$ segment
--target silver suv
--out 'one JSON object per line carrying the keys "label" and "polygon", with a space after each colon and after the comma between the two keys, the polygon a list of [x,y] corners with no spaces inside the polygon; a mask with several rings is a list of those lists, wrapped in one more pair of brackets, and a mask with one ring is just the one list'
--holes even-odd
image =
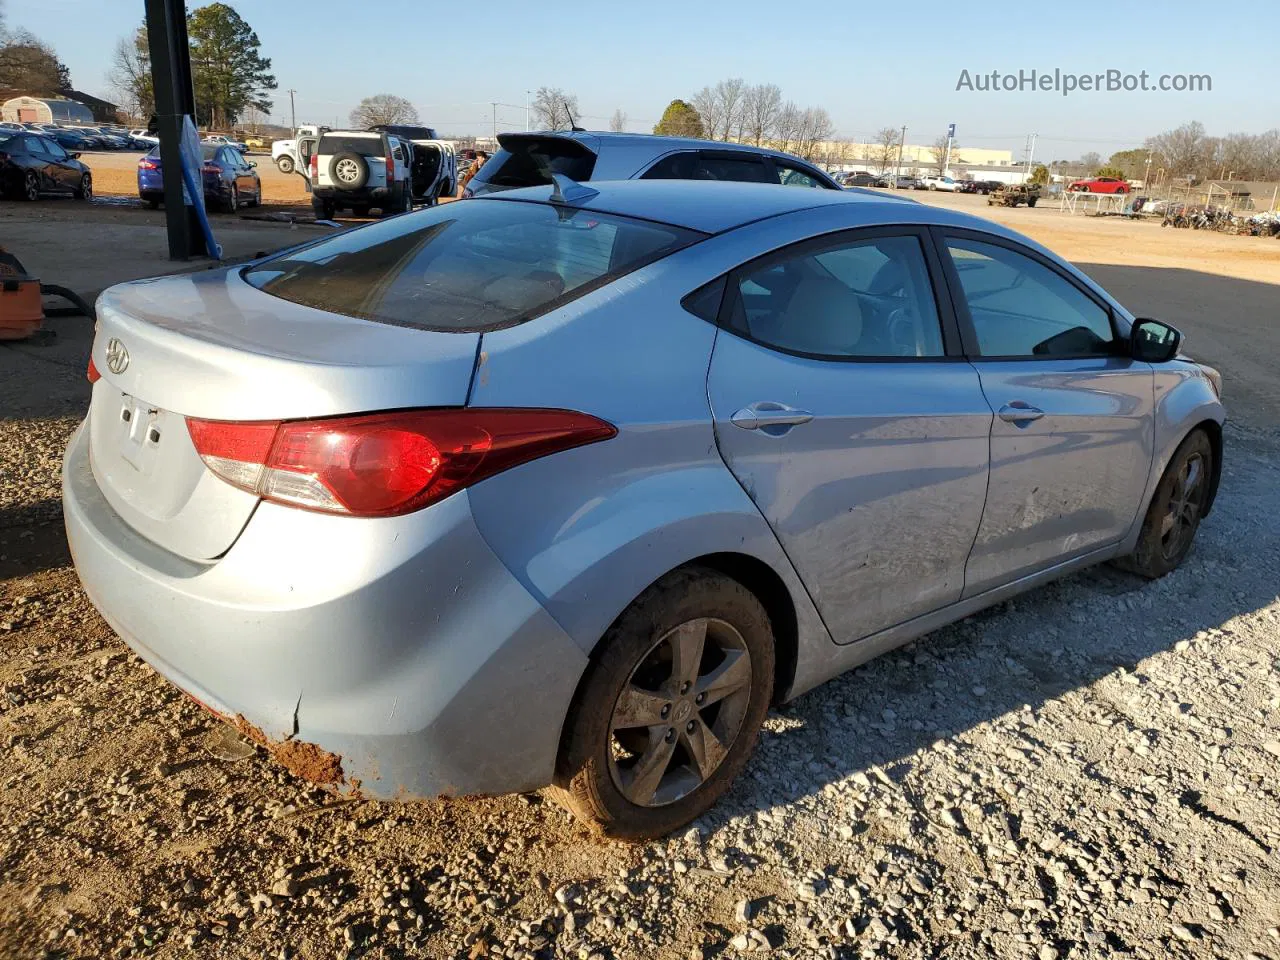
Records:
{"label": "silver suv", "polygon": [[549,185],[553,174],[563,174],[576,181],[598,180],[665,179],[720,180],[792,185],[837,190],[842,188],[827,174],[802,159],[767,148],[686,138],[636,134],[575,131],[569,132],[508,133],[497,136],[500,148],[481,168],[463,191],[466,197],[521,187]]}

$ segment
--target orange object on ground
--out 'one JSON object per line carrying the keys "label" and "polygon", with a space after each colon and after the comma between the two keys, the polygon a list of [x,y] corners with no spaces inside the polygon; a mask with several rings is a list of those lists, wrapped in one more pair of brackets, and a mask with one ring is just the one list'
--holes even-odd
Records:
{"label": "orange object on ground", "polygon": [[17,259],[0,248],[0,340],[12,340],[25,339],[35,334],[40,327],[44,317],[41,287],[38,280],[27,275]]}

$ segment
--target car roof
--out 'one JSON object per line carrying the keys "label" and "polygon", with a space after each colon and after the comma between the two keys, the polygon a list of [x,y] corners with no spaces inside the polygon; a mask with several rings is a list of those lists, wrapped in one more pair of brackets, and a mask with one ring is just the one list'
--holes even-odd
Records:
{"label": "car roof", "polygon": [[537,137],[551,137],[573,140],[593,148],[627,148],[648,150],[655,156],[677,149],[726,150],[773,156],[791,157],[813,167],[820,169],[820,165],[776,148],[743,143],[664,135],[588,130],[570,131],[515,131],[499,134],[498,138],[500,145],[504,140]]}
{"label": "car roof", "polygon": [[[855,191],[737,182],[656,179],[652,180],[592,181],[582,185],[596,192],[592,197],[571,205],[596,211],[658,221],[710,234],[721,233],[752,222],[801,210],[836,204],[862,204],[891,211],[922,205],[902,198]],[[483,194],[478,200],[519,200],[547,202],[552,195],[549,185]],[[893,222],[900,217],[888,211],[885,222]]]}

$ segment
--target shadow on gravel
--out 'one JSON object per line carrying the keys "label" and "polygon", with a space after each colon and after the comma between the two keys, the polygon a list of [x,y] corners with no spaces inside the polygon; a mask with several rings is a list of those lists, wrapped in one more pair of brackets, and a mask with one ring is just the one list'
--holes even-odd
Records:
{"label": "shadow on gravel", "polygon": [[0,581],[67,566],[71,561],[62,520],[60,499],[48,498],[32,504],[0,507]]}
{"label": "shadow on gravel", "polygon": [[[1085,688],[1119,668],[1131,673],[1142,660],[1275,601],[1280,574],[1280,523],[1264,521],[1275,495],[1269,481],[1279,450],[1251,433],[1247,438],[1229,424],[1223,485],[1212,515],[1202,524],[1194,551],[1177,571],[1154,583],[1104,564],[1050,584],[937,631],[824,684],[776,711],[781,720],[763,731],[757,751],[735,788],[703,820],[713,828],[731,817],[753,815],[819,793],[829,785],[876,766],[897,780],[902,766],[940,739],[952,739],[962,758],[968,747],[955,738],[981,723],[1026,709],[1038,712],[1048,700]],[[1117,736],[1128,719],[1108,698],[1090,698],[1092,707],[1117,725]],[[1029,741],[1026,746],[1047,749],[1049,744]],[[1082,774],[1099,779],[1102,774],[1086,769]],[[1183,804],[1194,810],[1194,797]]]}

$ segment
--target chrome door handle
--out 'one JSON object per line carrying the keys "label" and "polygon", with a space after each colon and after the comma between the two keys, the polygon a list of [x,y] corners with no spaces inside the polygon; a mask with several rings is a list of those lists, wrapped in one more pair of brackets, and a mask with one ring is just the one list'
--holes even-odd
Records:
{"label": "chrome door handle", "polygon": [[751,430],[773,427],[789,427],[806,423],[812,420],[814,415],[808,411],[769,401],[764,401],[751,404],[735,412],[729,419],[734,425],[744,429]]}
{"label": "chrome door handle", "polygon": [[1001,420],[1012,423],[1020,423],[1034,421],[1044,417],[1044,411],[1025,402],[1015,400],[1001,407],[998,413]]}

